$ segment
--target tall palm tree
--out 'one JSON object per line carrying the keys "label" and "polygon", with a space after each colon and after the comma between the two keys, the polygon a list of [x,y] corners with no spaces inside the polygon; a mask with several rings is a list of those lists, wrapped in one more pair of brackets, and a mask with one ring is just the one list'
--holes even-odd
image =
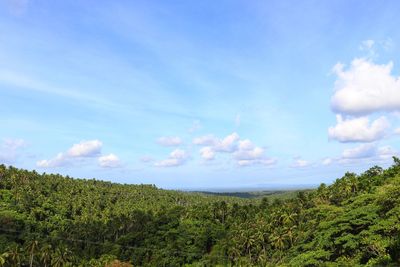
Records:
{"label": "tall palm tree", "polygon": [[16,267],[21,265],[21,249],[18,245],[14,245],[16,246],[13,246],[9,252],[8,251],[10,261],[12,266]]}
{"label": "tall palm tree", "polygon": [[52,246],[50,245],[45,245],[41,250],[41,257],[40,255],[41,261],[44,265],[44,267],[47,267],[48,265],[51,261]]}
{"label": "tall palm tree", "polygon": [[71,256],[71,251],[67,248],[58,248],[55,253],[55,256],[52,258],[51,265],[55,267],[62,267],[67,265],[70,264]]}
{"label": "tall palm tree", "polygon": [[29,252],[30,256],[29,261],[29,266],[31,267],[33,266],[33,262],[34,256],[37,250],[39,242],[37,240],[33,240],[28,246],[27,248]]}

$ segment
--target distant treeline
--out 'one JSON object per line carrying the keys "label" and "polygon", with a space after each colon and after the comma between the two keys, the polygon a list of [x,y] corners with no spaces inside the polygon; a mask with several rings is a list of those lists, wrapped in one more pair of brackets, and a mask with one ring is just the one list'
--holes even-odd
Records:
{"label": "distant treeline", "polygon": [[282,190],[254,191],[232,192],[223,192],[201,191],[191,191],[194,193],[199,193],[207,195],[222,196],[235,197],[244,198],[248,198],[250,199],[255,198],[270,197],[272,196],[281,198],[285,198],[294,197],[299,192],[308,192],[312,190],[308,189],[303,189],[301,190]]}
{"label": "distant treeline", "polygon": [[74,179],[54,174],[43,174],[0,165],[0,266],[250,266],[400,266],[400,160],[394,157],[394,165],[386,170],[376,166],[359,175],[349,172],[329,186],[321,184],[317,190],[296,192],[292,198],[277,198],[247,199],[224,196],[208,196],[204,194],[162,190],[150,185],[124,185],[94,180]]}

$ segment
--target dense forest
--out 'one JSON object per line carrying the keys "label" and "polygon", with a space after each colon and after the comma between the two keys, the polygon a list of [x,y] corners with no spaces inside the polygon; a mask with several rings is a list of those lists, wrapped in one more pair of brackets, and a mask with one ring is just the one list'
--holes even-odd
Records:
{"label": "dense forest", "polygon": [[394,157],[394,165],[385,170],[376,166],[358,175],[349,172],[329,186],[321,184],[317,190],[299,193],[292,198],[278,199],[246,199],[162,190],[150,185],[125,185],[95,180],[74,179],[53,174],[43,174],[0,165],[0,266],[356,266],[360,265],[375,266],[400,266],[400,160]]}

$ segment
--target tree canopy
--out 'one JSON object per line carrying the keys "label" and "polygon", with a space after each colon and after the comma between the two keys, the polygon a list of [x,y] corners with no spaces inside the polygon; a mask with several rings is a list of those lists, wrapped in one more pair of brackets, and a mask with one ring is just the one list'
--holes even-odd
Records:
{"label": "tree canopy", "polygon": [[394,157],[394,165],[385,170],[375,166],[361,174],[347,173],[331,185],[321,184],[316,190],[298,193],[295,197],[286,199],[243,199],[234,197],[216,196],[159,189],[152,185],[129,185],[93,180],[75,179],[55,174],[43,174],[0,165],[0,266],[217,266],[383,266],[398,266],[400,262],[400,160]]}

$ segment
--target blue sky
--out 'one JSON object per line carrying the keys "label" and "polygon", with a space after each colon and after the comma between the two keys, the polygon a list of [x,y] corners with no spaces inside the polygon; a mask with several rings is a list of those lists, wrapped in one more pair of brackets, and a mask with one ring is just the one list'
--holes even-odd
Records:
{"label": "blue sky", "polygon": [[346,171],[358,172],[374,165],[389,166],[392,155],[398,155],[400,132],[400,112],[399,49],[400,39],[398,10],[400,5],[397,1],[201,1],[66,1],[6,0],[0,2],[0,162],[18,167],[65,174],[76,177],[96,178],[126,183],[150,183],[166,188],[211,188],[306,185],[332,182]]}

